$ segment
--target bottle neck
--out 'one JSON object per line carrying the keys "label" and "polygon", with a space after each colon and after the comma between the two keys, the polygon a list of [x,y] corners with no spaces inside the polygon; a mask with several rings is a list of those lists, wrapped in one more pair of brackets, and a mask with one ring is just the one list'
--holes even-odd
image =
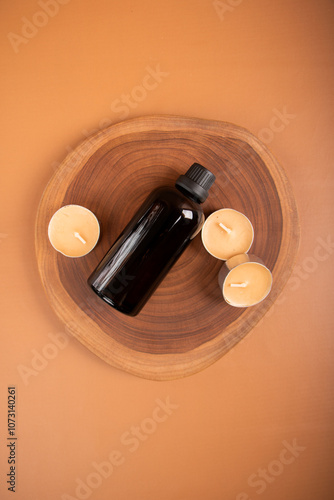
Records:
{"label": "bottle neck", "polygon": [[178,190],[185,196],[191,200],[198,204],[201,204],[201,202],[197,196],[193,193],[189,191],[181,186],[177,185],[175,185],[176,189]]}

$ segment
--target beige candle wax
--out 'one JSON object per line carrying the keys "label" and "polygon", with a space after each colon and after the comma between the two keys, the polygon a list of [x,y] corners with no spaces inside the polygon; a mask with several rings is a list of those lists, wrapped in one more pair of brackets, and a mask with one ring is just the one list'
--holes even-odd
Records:
{"label": "beige candle wax", "polygon": [[227,260],[234,255],[246,253],[252,245],[254,234],[253,226],[247,217],[241,213],[233,209],[220,209],[211,214],[207,219],[202,229],[202,241],[204,246],[209,253],[215,257],[222,260]]}
{"label": "beige candle wax", "polygon": [[91,211],[84,207],[77,205],[67,205],[62,207],[54,214],[49,223],[48,232],[49,239],[53,247],[59,252],[68,257],[80,257],[89,253],[95,246],[99,238],[100,230],[99,223],[96,217]]}
{"label": "beige candle wax", "polygon": [[268,268],[264,265],[260,259],[253,255],[242,254],[233,257],[225,262],[218,276],[218,281],[224,298],[227,303],[235,307],[247,307],[255,305],[262,301],[270,292],[272,284],[272,275]]}

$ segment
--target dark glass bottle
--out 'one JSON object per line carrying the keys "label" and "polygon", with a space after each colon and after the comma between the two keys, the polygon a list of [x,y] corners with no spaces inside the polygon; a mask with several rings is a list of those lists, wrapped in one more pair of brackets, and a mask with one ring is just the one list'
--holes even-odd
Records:
{"label": "dark glass bottle", "polygon": [[155,189],[144,202],[125,228],[97,267],[88,279],[88,283],[91,287],[101,298],[121,312],[134,316],[140,311],[159,284],[187,246],[200,229],[204,219],[202,209],[200,205],[208,196],[208,191],[215,179],[214,174],[195,162],[186,173],[178,178],[174,187],[163,187]]}

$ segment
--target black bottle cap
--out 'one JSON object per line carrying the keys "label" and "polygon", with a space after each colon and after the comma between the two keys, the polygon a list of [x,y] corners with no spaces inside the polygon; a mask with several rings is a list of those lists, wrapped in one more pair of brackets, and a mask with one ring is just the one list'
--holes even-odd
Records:
{"label": "black bottle cap", "polygon": [[198,163],[194,163],[188,170],[185,174],[180,176],[177,180],[175,186],[188,193],[195,197],[200,203],[204,202],[208,196],[208,192],[215,180],[215,175],[211,172]]}

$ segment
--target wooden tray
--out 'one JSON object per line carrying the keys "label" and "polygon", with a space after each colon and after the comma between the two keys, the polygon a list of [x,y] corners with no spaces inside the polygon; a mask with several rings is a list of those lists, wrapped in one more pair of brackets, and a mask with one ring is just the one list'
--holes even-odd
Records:
{"label": "wooden tray", "polygon": [[[64,160],[44,191],[37,214],[35,239],[37,259],[41,279],[51,305],[70,333],[93,352],[111,365],[141,377],[157,380],[175,379],[195,373],[210,365],[237,344],[252,328],[267,311],[283,288],[291,272],[299,241],[299,226],[297,212],[292,190],[284,172],[267,148],[254,136],[243,128],[227,123],[172,116],[153,116],[129,120],[109,127],[86,140]],[[138,316],[133,318],[119,313],[95,295],[86,284],[86,280],[140,204],[152,189],[160,185],[173,185],[179,174],[184,173],[193,162],[198,162],[214,172],[217,178],[203,207],[206,215],[222,207],[231,207],[247,215],[254,225],[255,237],[251,252],[261,258],[273,273],[274,283],[271,293],[261,304],[247,309],[232,308],[223,301],[217,282],[217,276],[222,263],[208,254],[202,245],[200,236],[196,237]],[[76,259],[68,258],[56,252],[48,242],[47,227],[52,214],[62,206],[71,203],[83,205],[95,213],[101,224],[101,237],[97,246],[89,255]]]}

